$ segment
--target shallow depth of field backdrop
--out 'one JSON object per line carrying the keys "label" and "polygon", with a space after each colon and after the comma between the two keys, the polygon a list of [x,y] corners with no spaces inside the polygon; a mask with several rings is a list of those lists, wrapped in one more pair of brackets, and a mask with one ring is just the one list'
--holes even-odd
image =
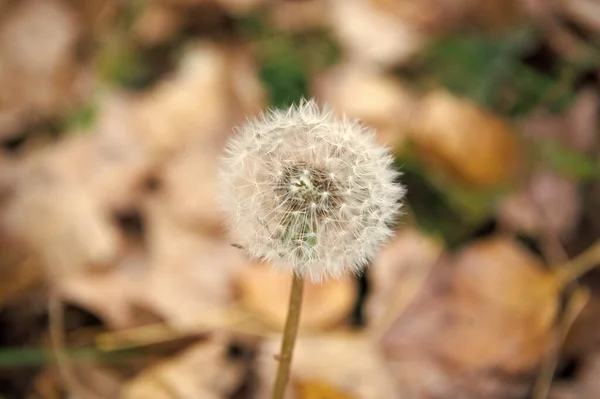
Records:
{"label": "shallow depth of field backdrop", "polygon": [[594,0],[294,0],[0,0],[0,398],[267,399],[275,373],[279,334],[285,316],[290,276],[249,260],[226,239],[215,197],[217,157],[233,126],[269,106],[284,107],[310,96],[377,129],[379,140],[392,148],[409,194],[397,236],[373,262],[365,275],[307,287],[289,394],[290,399],[589,399],[600,398],[600,274],[593,270],[600,257],[600,155],[598,121],[600,73],[600,4]]}

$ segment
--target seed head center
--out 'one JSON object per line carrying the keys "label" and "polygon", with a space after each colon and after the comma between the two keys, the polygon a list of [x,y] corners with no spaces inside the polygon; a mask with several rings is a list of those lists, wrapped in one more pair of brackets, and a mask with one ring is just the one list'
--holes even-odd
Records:
{"label": "seed head center", "polygon": [[283,172],[276,185],[277,195],[287,199],[286,203],[290,211],[310,212],[312,213],[323,214],[333,210],[334,198],[337,192],[335,181],[329,174],[317,168],[309,166],[303,163],[287,165],[283,168]]}

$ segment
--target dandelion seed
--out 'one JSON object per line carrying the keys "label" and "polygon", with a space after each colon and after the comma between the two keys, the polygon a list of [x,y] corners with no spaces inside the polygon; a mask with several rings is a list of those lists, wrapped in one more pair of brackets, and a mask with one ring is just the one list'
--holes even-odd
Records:
{"label": "dandelion seed", "polygon": [[383,147],[376,143],[373,131],[347,118],[337,119],[330,110],[319,108],[314,101],[306,101],[285,111],[273,110],[249,121],[237,130],[228,143],[221,162],[221,199],[230,230],[235,236],[235,241],[256,258],[272,261],[277,266],[288,268],[315,281],[360,271],[392,235],[391,226],[400,213],[405,189],[396,182],[399,173],[393,169],[393,159]]}

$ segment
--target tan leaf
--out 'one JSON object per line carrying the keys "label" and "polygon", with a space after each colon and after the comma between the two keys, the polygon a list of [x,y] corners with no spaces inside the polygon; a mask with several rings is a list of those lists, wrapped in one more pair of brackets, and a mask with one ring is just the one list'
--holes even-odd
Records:
{"label": "tan leaf", "polygon": [[97,197],[81,183],[79,174],[81,169],[86,167],[85,159],[89,151],[89,143],[83,140],[74,139],[63,143],[33,156],[22,163],[15,191],[3,212],[3,223],[8,233],[20,240],[39,256],[51,275],[55,277],[90,266],[100,265],[105,266],[115,259],[121,250],[118,232],[107,217],[103,205]]}
{"label": "tan leaf", "polygon": [[144,132],[153,151],[161,158],[193,142],[203,143],[206,152],[219,151],[232,126],[237,121],[243,117],[257,112],[262,108],[264,94],[256,76],[254,66],[245,51],[241,48],[219,46],[210,42],[200,42],[190,46],[185,53],[177,72],[171,79],[164,80],[135,104],[134,115],[137,129]]}
{"label": "tan leaf", "polygon": [[[286,398],[292,398],[292,392],[297,384],[306,386],[306,381],[319,381],[322,390],[325,383],[329,388],[326,394],[337,394],[346,396],[324,396],[328,398],[349,398],[392,399],[400,397],[391,376],[376,347],[364,335],[334,334],[317,337],[302,337],[297,341],[293,356],[291,372],[291,382],[288,388]],[[279,340],[269,340],[263,345],[259,359],[259,370],[261,381],[257,397],[264,398],[268,397],[274,380],[277,363],[273,356],[279,352]]]}
{"label": "tan leaf", "polygon": [[344,393],[335,388],[331,387],[329,384],[318,381],[297,381],[297,387],[299,399],[355,399],[355,397],[351,396]]}
{"label": "tan leaf", "polygon": [[424,159],[449,174],[460,178],[467,182],[477,186],[492,186],[504,183],[513,177],[518,170],[519,158],[518,144],[515,136],[505,121],[483,110],[466,100],[460,99],[445,92],[433,92],[423,100],[422,111],[411,137],[420,149]]}
{"label": "tan leaf", "polygon": [[[432,278],[422,296],[403,313],[383,339],[382,345],[401,384],[407,392],[425,395],[435,392],[443,397],[495,397],[510,386],[518,392],[526,387],[515,382],[534,370],[549,347],[553,334],[553,325],[557,312],[559,286],[553,274],[544,270],[541,262],[509,238],[494,237],[468,245],[455,255],[440,261],[432,272]],[[419,373],[425,373],[428,368],[432,370],[430,374],[419,377]]]}
{"label": "tan leaf", "polygon": [[511,229],[535,235],[552,233],[561,238],[568,238],[578,224],[581,209],[580,196],[576,182],[572,180],[549,171],[538,171],[533,174],[527,187],[510,195],[501,202],[498,212],[499,223]]}
{"label": "tan leaf", "polygon": [[377,334],[382,333],[417,296],[424,286],[434,264],[440,256],[443,249],[441,243],[415,230],[407,228],[401,231],[393,241],[388,244],[375,260],[369,271],[371,286],[366,304],[366,314],[369,326]]}
{"label": "tan leaf", "polygon": [[[266,323],[272,327],[282,329],[286,318],[291,284],[291,273],[279,271],[269,264],[258,264],[240,270],[236,278],[237,286],[240,293],[240,302],[259,317]],[[301,329],[308,330],[318,330],[330,328],[338,324],[350,315],[356,300],[356,284],[350,276],[319,283],[305,282],[301,319]]]}
{"label": "tan leaf", "polygon": [[87,272],[71,276],[62,282],[61,291],[64,298],[94,312],[114,329],[130,328],[140,324],[162,320],[179,331],[196,330],[198,317],[204,312],[215,312],[230,304],[233,299],[232,278],[237,269],[247,267],[248,261],[238,250],[219,240],[175,224],[159,202],[149,205],[147,215],[148,245],[150,252],[144,255],[126,257],[111,270],[104,273]]}
{"label": "tan leaf", "polygon": [[7,15],[3,15],[3,22],[0,32],[0,84],[3,89],[0,95],[0,137],[6,137],[13,134],[38,118],[48,118],[65,109],[67,105],[72,104],[76,93],[84,86],[77,87],[75,79],[81,75],[76,68],[75,47],[79,29],[74,13],[64,2],[53,0],[28,0],[18,2]]}
{"label": "tan leaf", "polygon": [[160,187],[156,195],[164,204],[163,211],[182,224],[195,227],[211,232],[218,232],[222,230],[223,220],[217,201],[217,165],[219,152],[209,152],[201,145],[192,145],[182,150],[176,157],[161,170],[158,176]]}
{"label": "tan leaf", "polygon": [[317,28],[322,28],[326,26],[327,18],[327,4],[326,0],[310,0],[299,2],[278,2],[272,3],[269,12],[269,20],[272,25],[279,30],[283,31],[294,32],[304,31]]}
{"label": "tan leaf", "polygon": [[181,354],[143,372],[124,387],[120,397],[124,399],[170,399],[174,398],[189,399],[225,399],[235,392],[241,384],[246,373],[246,366],[243,361],[228,356],[228,349],[232,342],[230,338],[219,335],[207,342],[198,344],[187,349]]}
{"label": "tan leaf", "polygon": [[418,111],[418,105],[417,96],[411,92],[399,81],[389,76],[351,64],[343,64],[333,68],[317,78],[315,85],[316,96],[341,114],[345,114],[359,119],[367,125],[376,128],[379,141],[394,149],[400,147],[415,121],[415,115]]}
{"label": "tan leaf", "polygon": [[405,62],[415,55],[425,43],[425,36],[407,22],[392,15],[377,7],[368,0],[335,0],[330,2],[330,9],[329,16],[333,31],[339,42],[345,48],[347,56],[355,62],[365,65],[379,67],[389,66]]}

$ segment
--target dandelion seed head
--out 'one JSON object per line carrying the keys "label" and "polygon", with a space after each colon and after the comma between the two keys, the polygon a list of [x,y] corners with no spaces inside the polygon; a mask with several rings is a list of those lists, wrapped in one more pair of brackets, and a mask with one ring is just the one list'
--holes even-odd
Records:
{"label": "dandelion seed head", "polygon": [[221,203],[226,216],[228,227],[238,244],[247,250],[252,257],[271,261],[277,266],[290,268],[296,273],[310,277],[314,281],[340,276],[345,273],[360,271],[392,236],[392,226],[401,212],[401,201],[406,190],[396,182],[399,174],[393,167],[393,159],[385,148],[376,143],[373,131],[348,118],[336,118],[330,110],[321,108],[313,101],[306,101],[287,110],[272,110],[248,121],[234,132],[226,147],[220,167]]}

